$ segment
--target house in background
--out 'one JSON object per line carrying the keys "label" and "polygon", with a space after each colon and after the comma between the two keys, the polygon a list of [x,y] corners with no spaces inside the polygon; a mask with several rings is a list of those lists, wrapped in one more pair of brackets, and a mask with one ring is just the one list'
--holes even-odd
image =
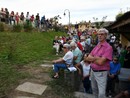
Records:
{"label": "house in background", "polygon": [[107,26],[107,30],[108,29],[110,33],[119,33],[120,35],[120,40],[122,45],[124,46],[127,45],[125,46],[130,46],[130,11],[129,11],[125,13],[120,17],[113,23],[111,25]]}

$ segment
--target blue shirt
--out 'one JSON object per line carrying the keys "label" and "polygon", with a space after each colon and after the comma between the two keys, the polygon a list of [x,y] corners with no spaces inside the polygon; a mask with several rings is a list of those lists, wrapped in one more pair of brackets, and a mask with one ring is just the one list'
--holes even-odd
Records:
{"label": "blue shirt", "polygon": [[118,63],[114,63],[112,60],[110,63],[110,72],[109,70],[110,74],[112,74],[116,75],[119,70],[120,72],[121,65],[118,61]]}

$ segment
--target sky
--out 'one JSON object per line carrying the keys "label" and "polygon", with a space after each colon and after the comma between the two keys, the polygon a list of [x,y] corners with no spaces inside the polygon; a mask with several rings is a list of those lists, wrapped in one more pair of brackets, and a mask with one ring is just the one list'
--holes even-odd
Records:
{"label": "sky", "polygon": [[[51,18],[58,15],[62,18],[60,20],[59,18],[59,23],[66,24],[68,24],[69,22],[69,11],[70,13],[70,23],[75,24],[76,23],[80,23],[78,22],[84,21],[88,22],[89,20],[93,22],[95,21],[93,18],[94,17],[99,19],[97,21],[101,21],[103,17],[107,16],[108,17],[104,20],[107,21],[115,21],[115,18],[117,14],[121,11],[125,12],[129,10],[130,12],[130,0],[0,0],[0,8],[8,8],[9,12],[13,11],[15,12],[19,12],[19,14],[22,12],[24,12],[24,15],[26,15],[26,12],[30,12],[30,15],[34,14],[35,16],[38,12],[40,14],[40,18],[41,17],[45,15],[46,18]],[[64,11],[66,15],[64,17]]]}

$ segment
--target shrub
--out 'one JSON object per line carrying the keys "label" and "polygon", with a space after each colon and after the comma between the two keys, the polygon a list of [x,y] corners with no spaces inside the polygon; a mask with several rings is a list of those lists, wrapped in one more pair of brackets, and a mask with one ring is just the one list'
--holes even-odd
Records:
{"label": "shrub", "polygon": [[3,32],[4,30],[4,24],[2,23],[0,23],[0,32]]}
{"label": "shrub", "polygon": [[31,24],[26,24],[28,23],[24,24],[24,31],[27,32],[32,32],[33,28]]}
{"label": "shrub", "polygon": [[13,32],[21,32],[22,30],[22,25],[18,24],[19,25],[13,25]]}

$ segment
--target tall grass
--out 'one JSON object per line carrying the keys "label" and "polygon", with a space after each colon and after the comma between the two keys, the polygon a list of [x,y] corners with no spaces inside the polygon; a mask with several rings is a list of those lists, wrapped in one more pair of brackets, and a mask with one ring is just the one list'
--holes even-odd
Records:
{"label": "tall grass", "polygon": [[10,89],[10,86],[18,82],[19,79],[24,78],[28,76],[29,75],[25,73],[21,73],[16,70],[14,66],[15,65],[19,66],[23,65],[28,64],[31,62],[38,62],[42,60],[51,60],[55,58],[56,57],[52,47],[52,42],[54,38],[54,36],[58,35],[58,36],[62,35],[66,35],[65,33],[59,32],[54,32],[34,33],[29,33],[22,32],[18,33],[12,32],[0,32],[0,97],[5,94],[8,89]]}

